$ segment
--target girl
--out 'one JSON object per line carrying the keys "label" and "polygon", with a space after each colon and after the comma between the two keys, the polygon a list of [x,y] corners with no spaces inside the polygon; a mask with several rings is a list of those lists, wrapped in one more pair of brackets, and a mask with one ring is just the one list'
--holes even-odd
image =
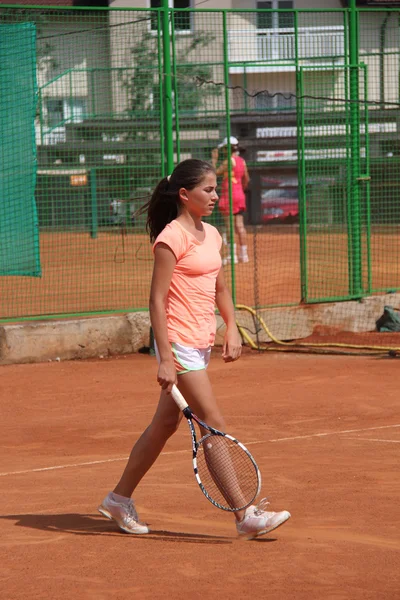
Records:
{"label": "girl", "polygon": [[[234,244],[234,263],[241,262],[248,263],[249,259],[247,250],[246,231],[244,224],[244,213],[246,209],[246,201],[245,192],[250,181],[246,163],[243,158],[239,156],[239,142],[234,136],[230,137],[231,151],[231,168],[232,190],[232,207],[234,219],[234,228],[239,240],[239,251],[238,256],[236,250],[236,244]],[[229,193],[228,170],[228,158],[225,159],[217,169],[219,149],[223,149],[226,155],[227,145],[227,138],[222,142],[212,153],[212,162],[218,176],[222,174],[221,197],[219,203],[219,209],[224,217],[226,231],[230,232],[230,212]],[[229,247],[229,235],[225,235],[224,243]],[[231,258],[228,254],[222,263],[227,264]]]}
{"label": "girl", "polygon": [[[237,361],[241,353],[241,339],[236,326],[233,303],[221,267],[221,237],[214,227],[202,221],[203,217],[211,215],[217,201],[215,169],[208,163],[193,158],[180,163],[170,176],[159,183],[149,202],[144,208],[148,210],[147,225],[153,245],[154,263],[150,296],[150,316],[154,334],[158,368],[157,380],[161,388],[160,399],[152,421],[133,447],[127,466],[114,490],[108,494],[99,507],[101,513],[116,522],[123,531],[136,534],[148,534],[149,528],[139,520],[131,495],[145,474],[157,459],[169,437],[177,430],[182,416],[170,393],[172,385],[176,383],[195,413],[211,426],[224,431],[225,424],[216,402],[206,370],[216,332],[215,302],[226,324],[222,355],[225,362]],[[278,527],[291,516],[286,510],[278,513],[264,511],[259,504],[235,513],[238,534],[248,537],[255,537]]]}

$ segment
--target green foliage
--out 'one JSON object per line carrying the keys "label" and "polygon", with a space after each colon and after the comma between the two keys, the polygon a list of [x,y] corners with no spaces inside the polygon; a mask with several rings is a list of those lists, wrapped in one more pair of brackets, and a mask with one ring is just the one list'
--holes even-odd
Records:
{"label": "green foliage", "polygon": [[133,69],[128,68],[118,73],[121,84],[126,89],[128,96],[129,107],[126,111],[131,115],[139,115],[155,108],[159,111],[159,106],[154,107],[154,92],[156,79],[158,75],[158,56],[157,37],[151,31],[145,30],[137,40],[130,50],[133,62]]}
{"label": "green foliage", "polygon": [[[128,113],[135,116],[148,115],[148,111],[159,112],[161,107],[160,88],[158,81],[158,38],[156,33],[146,30],[141,35],[131,49],[133,68],[120,73],[120,81],[128,92],[129,106]],[[180,114],[199,112],[208,96],[220,96],[222,90],[215,86],[202,86],[196,85],[196,77],[207,80],[212,78],[212,68],[208,66],[191,62],[191,58],[215,39],[212,35],[202,32],[194,32],[190,37],[190,41],[177,51],[175,56],[176,66],[176,80],[172,74],[172,85],[177,92],[179,99],[179,108]]]}
{"label": "green foliage", "polygon": [[[137,38],[130,50],[132,66],[119,71],[119,79],[128,96],[128,108],[125,113],[132,119],[134,126],[129,128],[126,139],[133,140],[137,143],[137,151],[135,155],[135,165],[140,175],[140,180],[136,181],[136,185],[154,187],[156,180],[149,170],[149,165],[160,165],[163,159],[160,138],[160,116],[163,109],[159,79],[159,34],[146,28]],[[176,80],[172,74],[173,102],[176,94],[179,99],[179,112],[180,118],[190,117],[203,111],[208,97],[221,95],[221,87],[197,85],[196,76],[201,80],[209,80],[213,78],[212,68],[195,62],[195,57],[215,39],[211,34],[200,32],[193,32],[190,37],[175,40],[177,49],[175,54],[176,68]]]}

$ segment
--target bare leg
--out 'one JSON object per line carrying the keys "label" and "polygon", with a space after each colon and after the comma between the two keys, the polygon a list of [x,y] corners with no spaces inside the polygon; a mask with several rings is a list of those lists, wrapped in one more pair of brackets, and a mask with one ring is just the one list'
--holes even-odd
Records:
{"label": "bare leg", "polygon": [[229,215],[225,215],[224,213],[223,217],[224,221],[224,232],[226,236],[226,244],[229,248],[230,242],[230,219]]}
{"label": "bare leg", "polygon": [[182,415],[171,396],[162,391],[160,397],[159,403],[151,423],[137,441],[132,450],[127,464],[120,480],[113,491],[117,494],[129,498],[143,477],[157,459],[169,437],[177,430],[182,417]]}
{"label": "bare leg", "polygon": [[247,242],[247,233],[244,224],[244,218],[242,214],[237,214],[234,216],[235,222],[235,230],[238,236],[240,246],[246,246]]}
{"label": "bare leg", "polygon": [[[228,264],[231,260],[231,244],[230,240],[231,240],[230,217],[229,215],[224,215],[225,226],[226,236],[226,243],[223,249],[223,257],[224,261],[223,264]],[[234,262],[237,263],[237,254],[236,245],[234,242]]]}
{"label": "bare leg", "polygon": [[[216,401],[208,375],[205,369],[200,371],[193,371],[179,376],[178,381],[178,386],[192,410],[197,416],[211,426],[222,431],[225,431],[225,423]],[[235,511],[234,515],[237,521],[241,521],[246,511]]]}
{"label": "bare leg", "polygon": [[221,430],[225,429],[225,423],[217,404],[209,378],[206,369],[196,371],[192,371],[178,376],[178,386],[192,410],[201,419],[211,426]]}
{"label": "bare leg", "polygon": [[[162,391],[156,412],[151,423],[140,437],[133,447],[127,464],[120,480],[113,491],[121,496],[130,497],[141,480],[157,459],[168,439],[178,428],[182,415],[171,396]],[[197,415],[208,424],[224,432],[225,426],[224,421],[216,402],[208,376],[205,370],[191,372],[178,376],[178,385],[190,406]],[[245,511],[234,512],[235,517],[239,522],[243,517]]]}

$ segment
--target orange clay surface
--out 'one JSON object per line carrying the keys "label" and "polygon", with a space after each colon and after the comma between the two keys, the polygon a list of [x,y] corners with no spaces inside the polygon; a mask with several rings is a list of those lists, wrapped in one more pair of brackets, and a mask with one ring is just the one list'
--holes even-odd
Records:
{"label": "orange clay surface", "polygon": [[[147,309],[153,261],[150,243],[147,235],[132,233],[122,237],[118,230],[114,232],[100,232],[95,240],[88,233],[60,232],[56,233],[42,232],[40,238],[42,278],[20,277],[0,277],[0,319],[17,318],[25,316],[86,313],[91,312]],[[257,230],[257,236],[249,230],[247,239],[250,263],[236,265],[235,283],[237,304],[268,306],[299,303],[301,299],[299,238],[298,227],[264,227]],[[308,294],[311,299],[346,297],[349,289],[348,260],[348,241],[345,234],[316,231],[308,235]],[[374,291],[400,287],[400,232],[384,233],[378,231],[371,236],[371,286]],[[227,281],[231,285],[231,265],[224,268]],[[363,282],[365,287],[368,279],[366,260],[364,263]]]}
{"label": "orange clay surface", "polygon": [[0,595],[3,600],[102,600],[227,598],[292,600],[347,599],[396,600],[400,589],[400,427],[399,404],[400,360],[369,357],[322,356],[269,353],[263,355],[246,352],[239,362],[225,366],[216,352],[208,370],[230,431],[249,446],[263,474],[262,496],[269,496],[272,510],[288,509],[293,516],[284,526],[256,541],[237,540],[232,516],[214,508],[200,492],[192,472],[189,431],[184,421],[134,495],[140,515],[152,528],[148,536],[125,535],[95,511],[98,504],[117,481],[133,443],[148,424],[157,401],[156,362],[152,357],[140,355],[90,361],[7,366],[0,367],[1,446]]}

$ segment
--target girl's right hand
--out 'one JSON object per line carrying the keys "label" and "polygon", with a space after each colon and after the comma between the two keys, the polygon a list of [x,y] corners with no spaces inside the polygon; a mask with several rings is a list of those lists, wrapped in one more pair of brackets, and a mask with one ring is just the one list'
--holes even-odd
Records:
{"label": "girl's right hand", "polygon": [[157,380],[162,389],[167,391],[167,393],[171,393],[172,386],[177,383],[177,378],[176,369],[173,360],[169,361],[162,361],[160,362],[157,376]]}

